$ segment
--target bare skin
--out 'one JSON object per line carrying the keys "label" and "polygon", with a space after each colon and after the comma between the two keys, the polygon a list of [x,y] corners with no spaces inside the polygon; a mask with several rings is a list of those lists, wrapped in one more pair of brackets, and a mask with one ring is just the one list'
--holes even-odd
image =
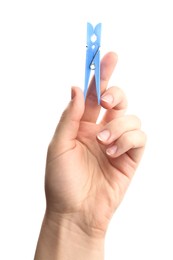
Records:
{"label": "bare skin", "polygon": [[[35,260],[69,260],[77,259],[104,260],[104,241],[107,228],[113,214],[122,200],[132,178],[136,170],[142,156],[146,140],[146,136],[141,130],[141,124],[139,119],[135,116],[125,114],[127,106],[127,100],[122,90],[117,87],[108,88],[108,82],[117,62],[117,57],[115,53],[109,53],[102,59],[101,66],[101,106],[98,106],[95,90],[95,85],[94,78],[91,82],[86,101],[85,103],[82,91],[76,87],[72,88],[72,99],[62,116],[56,130],[48,149],[45,182],[45,188],[47,205],[44,219],[35,255]],[[97,121],[102,106],[106,111],[98,124]]]}

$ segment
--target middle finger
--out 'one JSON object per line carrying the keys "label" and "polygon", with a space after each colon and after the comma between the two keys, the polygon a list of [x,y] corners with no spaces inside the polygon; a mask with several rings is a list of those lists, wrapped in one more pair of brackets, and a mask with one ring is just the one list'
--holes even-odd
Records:
{"label": "middle finger", "polygon": [[97,140],[106,145],[108,145],[117,140],[120,136],[126,132],[134,130],[140,129],[141,125],[141,123],[138,117],[131,115],[124,115],[126,116],[119,117],[113,120],[105,126],[104,127],[101,132],[97,134]]}

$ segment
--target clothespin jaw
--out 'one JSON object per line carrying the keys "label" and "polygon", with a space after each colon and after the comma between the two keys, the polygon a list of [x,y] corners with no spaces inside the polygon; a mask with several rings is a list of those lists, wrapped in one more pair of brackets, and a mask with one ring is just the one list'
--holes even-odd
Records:
{"label": "clothespin jaw", "polygon": [[101,31],[101,23],[97,24],[94,29],[94,27],[89,23],[87,23],[87,45],[86,56],[85,75],[85,81],[84,94],[85,100],[87,94],[88,86],[91,70],[95,70],[95,76],[96,92],[97,96],[98,104],[100,104],[100,51]]}

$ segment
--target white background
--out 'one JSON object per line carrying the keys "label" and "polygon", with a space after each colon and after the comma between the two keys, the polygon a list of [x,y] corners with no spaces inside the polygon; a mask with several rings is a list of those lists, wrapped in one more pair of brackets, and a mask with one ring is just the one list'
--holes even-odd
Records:
{"label": "white background", "polygon": [[107,234],[105,260],[112,260],[134,260],[173,259],[173,168],[172,164],[173,158],[172,148],[173,144],[173,105],[172,101],[173,97],[173,14],[172,1],[138,0],[74,1],[40,1],[36,0],[24,1],[0,0],[0,7],[0,259],[32,260],[45,208],[44,189],[44,171],[47,146],[50,140],[60,116],[70,98],[70,91],[71,85],[78,85],[83,89],[86,36],[86,21],[94,23],[103,22],[101,55],[109,51],[114,51],[118,53],[119,61],[114,74],[110,81],[110,85],[117,85],[123,88],[129,100],[129,113],[134,113],[141,118],[144,130],[148,136],[147,146],[143,159],[123,202],[113,217]]}

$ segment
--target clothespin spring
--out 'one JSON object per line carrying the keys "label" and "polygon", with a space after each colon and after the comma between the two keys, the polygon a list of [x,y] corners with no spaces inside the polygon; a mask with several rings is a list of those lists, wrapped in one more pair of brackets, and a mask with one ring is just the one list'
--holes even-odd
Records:
{"label": "clothespin spring", "polygon": [[94,60],[100,48],[99,46],[98,48],[94,55],[89,67],[90,67],[91,70],[95,70],[95,67]]}

